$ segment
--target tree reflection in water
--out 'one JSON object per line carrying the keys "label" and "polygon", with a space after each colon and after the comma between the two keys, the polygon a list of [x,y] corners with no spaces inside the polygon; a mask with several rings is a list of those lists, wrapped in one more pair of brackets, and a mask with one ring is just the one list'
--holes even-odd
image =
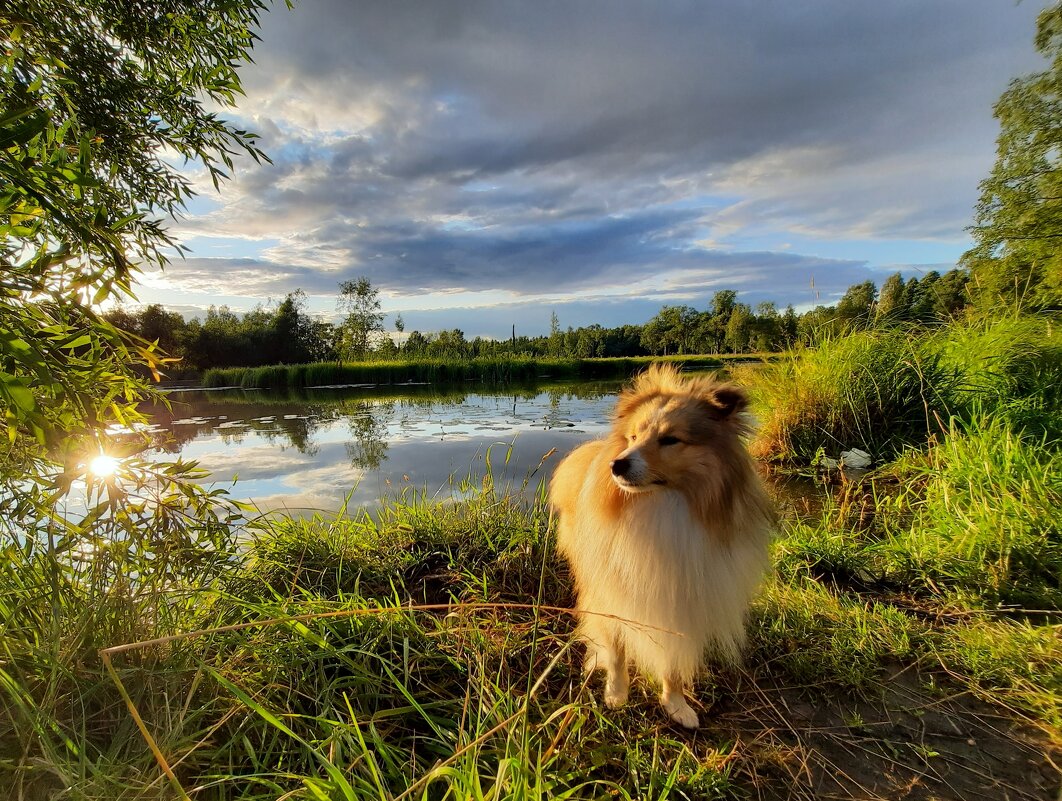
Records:
{"label": "tree reflection in water", "polygon": [[351,440],[344,444],[350,462],[353,467],[365,470],[378,470],[386,457],[388,450],[387,436],[389,423],[394,416],[395,402],[391,401],[379,402],[357,401],[345,405],[344,415],[347,419]]}

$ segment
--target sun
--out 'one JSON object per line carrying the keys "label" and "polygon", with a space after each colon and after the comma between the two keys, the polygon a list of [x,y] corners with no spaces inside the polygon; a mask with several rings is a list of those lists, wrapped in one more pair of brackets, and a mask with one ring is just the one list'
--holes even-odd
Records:
{"label": "sun", "polygon": [[107,478],[114,474],[119,464],[119,460],[112,456],[102,453],[89,462],[89,471],[96,476],[100,478]]}

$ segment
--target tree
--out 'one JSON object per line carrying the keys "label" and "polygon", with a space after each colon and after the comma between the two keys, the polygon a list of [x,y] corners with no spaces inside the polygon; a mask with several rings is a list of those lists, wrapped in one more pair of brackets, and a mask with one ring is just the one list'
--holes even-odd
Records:
{"label": "tree", "polygon": [[762,302],[756,306],[750,341],[750,347],[753,351],[762,352],[780,350],[782,346],[781,320],[774,302]]}
{"label": "tree", "polygon": [[997,159],[989,176],[981,183],[981,195],[971,229],[976,245],[963,256],[963,264],[970,269],[973,285],[982,305],[992,305],[1002,301],[1036,308],[1062,304],[1062,3],[1057,2],[1039,13],[1034,47],[1049,63],[1047,70],[1013,80],[993,108],[1001,128],[997,143]]}
{"label": "tree", "polygon": [[180,356],[181,338],[185,324],[184,318],[178,313],[168,311],[160,304],[152,304],[143,308],[137,316],[138,320],[137,333],[146,340],[153,342],[157,342],[162,351],[173,356]]}
{"label": "tree", "polygon": [[798,338],[807,344],[813,346],[824,340],[833,336],[836,332],[836,314],[834,308],[820,305],[800,315],[798,319]]}
{"label": "tree", "polygon": [[418,330],[413,330],[405,342],[404,349],[407,358],[417,359],[424,356],[428,346],[428,339]]}
{"label": "tree", "polygon": [[936,310],[936,289],[941,275],[936,271],[932,269],[919,279],[912,279],[906,283],[904,299],[909,319],[924,325],[933,325],[941,322]]}
{"label": "tree", "polygon": [[721,290],[714,293],[709,312],[700,316],[697,328],[697,337],[702,351],[718,353],[726,349],[726,333],[730,318],[737,302],[737,293],[732,290]]}
{"label": "tree", "polygon": [[[6,434],[0,454],[0,536],[7,575],[26,577],[22,585],[7,583],[4,605],[5,655],[3,693],[19,702],[0,704],[0,727],[24,762],[8,771],[11,786],[37,785],[38,766],[48,764],[74,793],[84,792],[86,773],[96,782],[120,697],[111,688],[94,653],[104,645],[173,631],[174,610],[188,607],[191,587],[208,586],[234,551],[235,519],[217,492],[198,487],[192,465],[139,459],[148,437],[115,442],[104,431],[111,422],[130,427],[144,419],[136,407],[145,397],[163,400],[137,372],[167,367],[156,346],[103,316],[100,303],[131,298],[137,273],[145,265],[161,266],[172,241],[165,225],[193,193],[189,181],[171,165],[186,161],[207,171],[218,186],[240,152],[261,158],[252,136],[232,127],[207,107],[229,107],[241,91],[237,68],[250,57],[261,0],[122,2],[110,0],[21,0],[0,4],[0,414]],[[60,702],[54,675],[76,676],[88,704],[64,691]],[[94,458],[104,453],[125,457],[109,478]],[[75,486],[84,512],[63,500]]]}
{"label": "tree", "polygon": [[590,358],[601,357],[605,355],[605,340],[606,330],[598,323],[578,329],[574,355],[579,358]]}
{"label": "tree", "polygon": [[466,357],[468,353],[468,345],[463,332],[459,328],[441,330],[430,343],[429,349],[432,356],[445,359],[457,359]]}
{"label": "tree", "polygon": [[548,342],[548,354],[553,358],[559,358],[563,355],[564,347],[564,339],[562,331],[560,327],[559,319],[555,311],[551,311],[550,326],[550,330]]}
{"label": "tree", "polygon": [[340,357],[349,360],[360,360],[366,357],[370,348],[372,335],[383,330],[382,323],[384,316],[380,309],[379,290],[373,287],[369,278],[363,276],[353,280],[344,281],[340,285],[340,295],[337,307],[347,314],[340,327]]}
{"label": "tree", "polygon": [[934,315],[943,322],[959,315],[966,307],[969,301],[969,294],[968,287],[970,276],[965,270],[953,269],[943,275],[934,290]]}
{"label": "tree", "polygon": [[309,341],[312,351],[310,361],[328,361],[338,359],[338,332],[335,326],[324,320],[313,318],[309,324]]}
{"label": "tree", "polygon": [[905,299],[905,281],[900,273],[896,272],[887,277],[881,287],[875,317],[876,324],[880,325],[896,322],[907,319],[909,315],[909,309]]}
{"label": "tree", "polygon": [[721,290],[714,293],[712,300],[711,311],[713,316],[727,320],[737,304],[737,292],[733,290]]}
{"label": "tree", "polygon": [[394,327],[397,335],[396,340],[396,345],[398,352],[401,352],[402,346],[401,338],[405,328],[404,319],[400,313],[396,315],[394,322]]}
{"label": "tree", "polygon": [[696,310],[688,306],[666,306],[643,327],[641,343],[643,347],[655,354],[662,353],[682,354],[688,352],[695,333],[695,323],[698,318]]}
{"label": "tree", "polygon": [[306,311],[305,293],[300,289],[288,294],[277,307],[270,322],[271,331],[269,352],[264,354],[266,363],[306,363],[314,360],[321,351],[321,344],[316,340],[317,334],[311,320]]}
{"label": "tree", "polygon": [[610,357],[633,355],[648,355],[641,343],[643,327],[635,325],[626,325],[613,329],[608,329],[605,335],[603,356]]}
{"label": "tree", "polygon": [[136,275],[142,264],[163,265],[165,248],[175,245],[164,224],[192,194],[190,180],[170,166],[174,155],[205,167],[216,185],[225,179],[238,151],[263,159],[252,135],[226,124],[208,105],[231,106],[241,89],[236,68],[248,59],[263,2],[255,0],[222,3],[193,0],[172,7],[91,0],[80,2],[27,0],[0,6],[0,310],[0,408],[13,447],[5,452],[3,476],[17,481],[55,459],[73,469],[105,420],[135,421],[135,401],[147,389],[137,376],[136,365],[145,365],[157,375],[166,362],[156,347],[105,319],[96,305],[109,298],[131,297]]}
{"label": "tree", "polygon": [[792,304],[788,304],[782,316],[780,324],[781,343],[784,348],[790,347],[797,341],[799,330],[799,322],[798,317]]}
{"label": "tree", "polygon": [[734,304],[728,319],[724,344],[731,353],[742,353],[748,350],[753,330],[753,316],[749,307],[743,303]]}
{"label": "tree", "polygon": [[838,303],[836,309],[836,316],[839,324],[847,330],[867,328],[873,320],[875,301],[877,297],[877,289],[873,281],[866,281],[850,286]]}

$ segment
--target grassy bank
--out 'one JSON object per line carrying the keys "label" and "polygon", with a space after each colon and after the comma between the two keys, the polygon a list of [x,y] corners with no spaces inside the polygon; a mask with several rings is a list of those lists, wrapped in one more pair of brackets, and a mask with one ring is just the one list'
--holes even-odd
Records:
{"label": "grassy bank", "polygon": [[[489,385],[502,385],[534,382],[544,378],[555,380],[576,379],[626,379],[657,359],[645,357],[560,360],[543,360],[514,358],[457,360],[379,361],[352,363],[322,363],[298,365],[279,365],[262,367],[213,369],[206,372],[202,380],[205,387],[280,388],[317,387],[344,384],[393,384],[420,382],[442,385],[476,381]],[[705,369],[757,357],[684,356],[666,358],[691,369]]]}
{"label": "grassy bank", "polygon": [[[365,401],[427,403],[443,401],[456,404],[481,389],[468,382],[458,384],[394,384],[354,386],[342,385],[331,387],[287,387],[279,389],[251,389],[241,392],[199,392],[199,386],[173,393],[171,397],[179,403],[187,397],[186,393],[198,393],[193,396],[219,408],[245,406],[249,404],[277,405],[292,404],[311,404],[315,406],[339,406],[360,400]],[[595,398],[614,393],[622,383],[616,379],[583,380],[576,379],[569,381],[557,380],[512,383],[504,387],[504,394],[530,400],[545,391],[582,398]]]}
{"label": "grassy bank", "polygon": [[921,447],[931,439],[943,437],[954,423],[970,424],[990,416],[1006,422],[1012,430],[1052,440],[1062,437],[1062,419],[1057,412],[1062,400],[1062,328],[1057,315],[978,318],[927,332],[916,329],[876,329],[830,340],[814,349],[796,351],[745,378],[753,385],[762,429],[757,445],[758,455],[771,460],[807,464],[821,454],[835,458],[845,449],[859,448],[871,454],[879,465],[897,456],[909,447]]}
{"label": "grassy bank", "polygon": [[[1062,740],[1062,648],[1051,616],[1025,614],[1013,604],[1058,610],[1060,460],[1022,439],[1009,440],[990,471],[975,468],[999,430],[949,433],[940,446],[845,491],[810,518],[788,508],[775,552],[776,572],[752,612],[750,648],[742,671],[709,671],[697,685],[706,727],[692,735],[668,725],[646,685],[636,686],[631,706],[614,713],[600,705],[600,688],[582,678],[571,633],[569,580],[551,549],[549,515],[541,495],[528,499],[481,478],[454,484],[459,502],[431,503],[410,493],[394,500],[375,517],[261,521],[223,553],[200,553],[197,563],[175,564],[167,583],[96,582],[93,567],[75,559],[59,574],[48,551],[10,548],[0,581],[4,652],[0,664],[0,788],[11,798],[173,798],[178,791],[166,780],[97,652],[106,646],[199,631],[197,636],[139,646],[112,656],[117,675],[183,791],[193,798],[644,798],[865,797],[868,789],[890,798],[908,784],[962,799],[1009,786],[1016,798],[1051,798],[1059,781],[1046,762]],[[111,578],[151,569],[147,560],[112,567]],[[986,749],[1002,761],[986,766],[978,755]],[[96,543],[107,554],[122,544]]]}

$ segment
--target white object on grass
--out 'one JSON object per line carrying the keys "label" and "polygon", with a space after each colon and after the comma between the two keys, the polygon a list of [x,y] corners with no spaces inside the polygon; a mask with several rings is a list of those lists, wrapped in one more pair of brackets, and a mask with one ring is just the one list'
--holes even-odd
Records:
{"label": "white object on grass", "polygon": [[856,448],[841,453],[841,462],[845,467],[858,469],[870,467],[872,459],[870,454],[862,450]]}

